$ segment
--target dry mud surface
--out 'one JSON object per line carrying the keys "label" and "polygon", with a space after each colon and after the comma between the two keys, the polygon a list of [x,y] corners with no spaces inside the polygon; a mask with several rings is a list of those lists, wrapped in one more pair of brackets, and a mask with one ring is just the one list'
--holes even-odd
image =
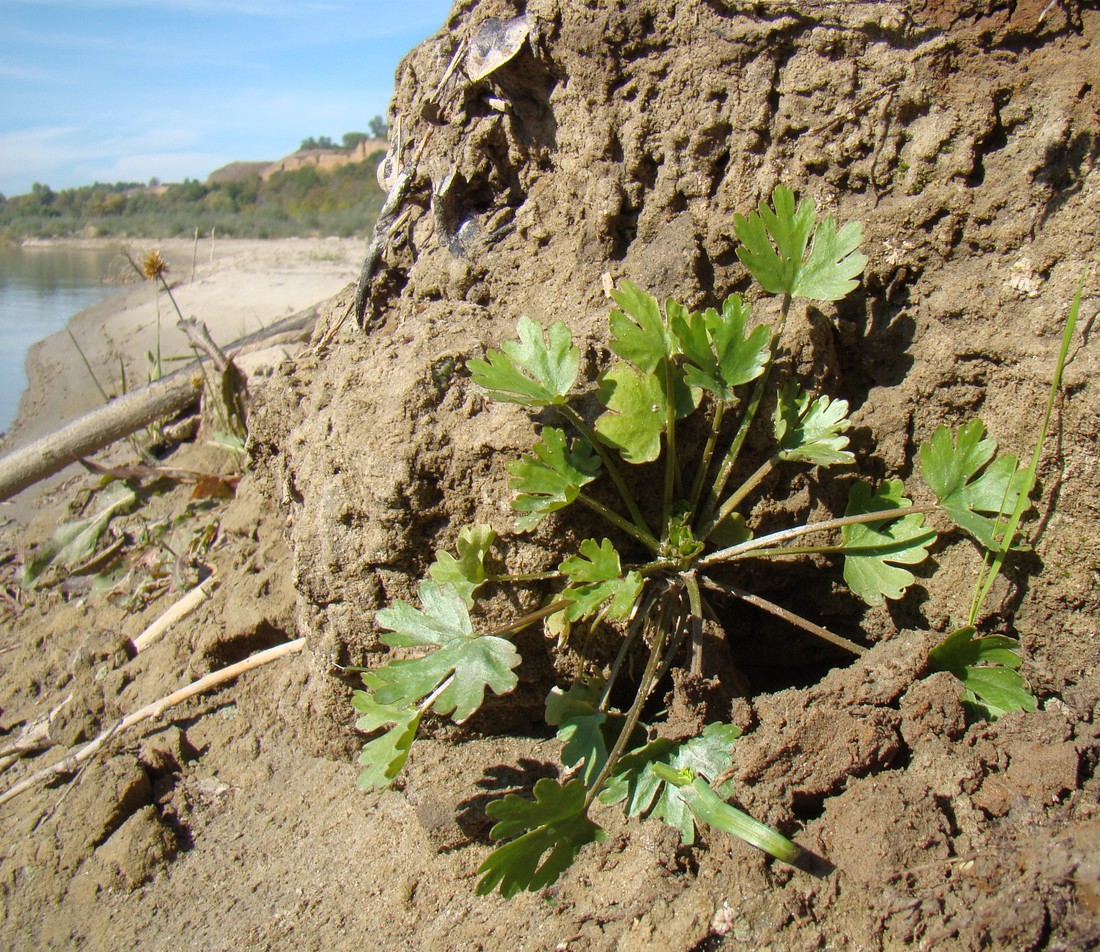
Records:
{"label": "dry mud surface", "polygon": [[[979,413],[1000,443],[1029,453],[1070,298],[1100,247],[1100,62],[1096,3],[956,0],[887,3],[486,0],[457,5],[444,31],[413,52],[400,69],[394,107],[418,169],[370,289],[364,331],[347,322],[326,350],[305,353],[260,392],[252,414],[252,468],[233,501],[199,507],[218,532],[206,556],[221,580],[214,597],[160,643],[133,659],[120,649],[171,601],[163,597],[137,612],[48,590],[26,596],[1,636],[0,728],[12,733],[71,695],[52,732],[62,750],[93,736],[120,715],[252,651],[304,635],[307,650],[116,740],[71,783],[36,790],[0,807],[0,943],[9,948],[174,949],[721,949],[1082,949],[1100,944],[1100,809],[1098,805],[1100,520],[1095,276],[1091,277],[1041,473],[1042,499],[1028,527],[1033,544],[993,592],[983,629],[1019,636],[1040,711],[987,724],[968,721],[950,676],[928,674],[926,654],[965,610],[978,557],[961,539],[936,547],[937,571],[899,603],[867,611],[796,574],[771,583],[804,599],[800,609],[873,646],[858,662],[816,653],[770,626],[757,633],[775,647],[741,659],[756,688],[731,714],[747,732],[734,749],[738,800],[823,859],[812,871],[792,869],[717,834],[685,849],[669,829],[601,812],[610,841],[587,848],[554,888],[508,901],[474,897],[475,871],[490,849],[485,803],[555,771],[557,744],[539,724],[542,698],[555,670],[569,665],[538,632],[527,636],[520,688],[459,730],[438,726],[414,751],[403,785],[378,797],[356,794],[349,666],[378,660],[374,610],[412,592],[433,552],[470,520],[492,523],[515,564],[548,564],[584,522],[545,524],[534,541],[511,533],[505,464],[531,441],[525,414],[482,402],[456,367],[510,336],[518,315],[565,320],[584,341],[589,370],[605,348],[603,274],[700,306],[747,285],[734,253],[731,222],[784,182],[844,220],[863,221],[869,260],[861,289],[837,306],[797,314],[785,364],[853,404],[856,450],[877,452],[873,476],[912,476],[914,447],[937,428]],[[534,40],[484,82],[435,96],[458,44],[485,20],[529,13]],[[809,480],[795,487],[796,506],[836,506],[841,490]],[[11,782],[58,755],[51,751],[9,769]],[[182,512],[182,496],[164,493],[156,512]],[[46,514],[12,548],[49,533]],[[351,289],[329,309],[332,322],[346,309]]]}

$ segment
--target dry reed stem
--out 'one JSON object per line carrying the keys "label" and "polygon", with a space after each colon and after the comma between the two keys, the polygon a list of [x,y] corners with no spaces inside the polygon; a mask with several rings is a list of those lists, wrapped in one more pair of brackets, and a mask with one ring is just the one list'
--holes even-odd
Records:
{"label": "dry reed stem", "polygon": [[216,579],[217,575],[211,575],[171,606],[132,641],[135,652],[139,653],[153,644],[174,624],[189,614],[211,595],[208,589]]}
{"label": "dry reed stem", "polygon": [[132,713],[110,728],[104,731],[84,747],[54,764],[35,773],[16,784],[0,795],[0,806],[39,783],[54,777],[74,772],[80,765],[91,758],[115,735],[147,719],[157,716],[167,709],[234,679],[241,674],[290,654],[299,652],[304,648],[305,638],[295,640],[258,653],[242,661],[212,673],[191,684]]}

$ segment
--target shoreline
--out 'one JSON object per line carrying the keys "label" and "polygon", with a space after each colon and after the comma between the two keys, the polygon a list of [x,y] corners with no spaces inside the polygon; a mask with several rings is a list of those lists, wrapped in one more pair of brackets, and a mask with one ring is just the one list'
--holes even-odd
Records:
{"label": "shoreline", "polygon": [[[197,257],[193,238],[129,244],[135,258],[156,247],[169,262],[168,280],[181,313],[206,324],[215,342],[224,346],[252,332],[327,301],[358,277],[366,247],[365,239],[200,239]],[[164,375],[179,366],[170,358],[192,356],[186,336],[176,328],[177,315],[169,296],[149,282],[119,285],[117,290],[90,307],[71,316],[65,328],[31,345],[25,359],[27,385],[21,396],[17,416],[0,445],[0,456],[46,435],[103,403],[103,397],[84,360],[91,366],[100,385],[110,394],[120,393],[123,367],[129,391],[148,382],[151,367],[148,355],[155,354],[159,343]],[[4,507],[3,515],[19,517],[28,513],[30,502],[45,490],[82,469],[75,466],[19,494]],[[45,239],[55,246],[104,248],[124,244],[115,239]]]}

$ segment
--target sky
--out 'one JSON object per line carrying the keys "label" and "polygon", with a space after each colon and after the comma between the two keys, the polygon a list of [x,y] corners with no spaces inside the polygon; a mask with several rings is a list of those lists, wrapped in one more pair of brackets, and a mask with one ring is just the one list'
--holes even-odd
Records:
{"label": "sky", "polygon": [[8,197],[29,192],[36,181],[57,190],[100,182],[205,180],[209,173],[232,161],[276,160],[294,151],[305,138],[327,136],[339,143],[345,131],[367,131],[371,118],[385,115],[393,90],[395,69],[403,55],[446,23],[451,0],[76,0],[0,0],[0,193]]}

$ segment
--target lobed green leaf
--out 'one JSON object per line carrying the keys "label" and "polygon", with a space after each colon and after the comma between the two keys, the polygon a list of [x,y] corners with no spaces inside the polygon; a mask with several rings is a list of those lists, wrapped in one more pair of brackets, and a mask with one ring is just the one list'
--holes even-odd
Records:
{"label": "lobed green leaf", "polygon": [[796,381],[790,379],[779,391],[774,416],[774,435],[780,447],[778,455],[783,460],[809,463],[822,466],[855,463],[854,455],[845,449],[849,439],[842,435],[850,426],[847,400],[833,400],[824,394],[812,400],[811,394],[802,390]]}
{"label": "lobed green leaf", "polygon": [[514,477],[509,484],[518,494],[512,504],[513,508],[524,514],[515,521],[520,532],[531,529],[548,514],[561,509],[575,501],[582,487],[595,479],[602,463],[586,441],[578,438],[570,447],[563,431],[548,426],[542,430],[540,441],[535,444],[531,454],[507,466],[508,472]]}
{"label": "lobed green leaf", "polygon": [[416,708],[404,708],[382,704],[366,692],[358,691],[353,693],[352,706],[363,715],[356,723],[357,729],[370,733],[388,725],[393,725],[381,735],[367,742],[363,747],[359,757],[359,765],[367,767],[359,775],[357,781],[358,788],[365,791],[379,791],[388,787],[403,768],[416,735],[423,712]]}
{"label": "lobed green leaf", "polygon": [[[612,310],[609,322],[612,335],[610,346],[615,353],[632,364],[644,373],[652,373],[661,361],[675,354],[677,346],[675,336],[670,333],[659,305],[655,298],[628,281],[623,281],[610,295],[622,310]],[[678,308],[675,302],[670,302],[671,307]]]}
{"label": "lobed green leaf", "polygon": [[575,381],[579,367],[580,350],[573,345],[569,329],[561,320],[552,324],[546,333],[536,321],[524,316],[516,323],[520,341],[505,342],[502,351],[488,351],[486,360],[471,360],[466,363],[474,383],[483,388],[495,399],[535,407],[563,404]]}
{"label": "lobed green leaf", "polygon": [[388,630],[379,637],[385,644],[404,647],[430,647],[436,649],[418,658],[397,660],[363,674],[363,680],[379,703],[405,708],[438,691],[432,707],[440,715],[451,715],[455,723],[462,723],[475,713],[484,701],[485,687],[491,688],[498,695],[508,693],[515,688],[518,680],[514,672],[521,659],[514,646],[505,639],[489,635],[479,636],[473,631],[464,598],[452,585],[426,581],[421,583],[419,590],[423,611],[400,600],[376,615],[380,627]]}
{"label": "lobed green leaf", "polygon": [[[596,420],[596,431],[605,443],[617,449],[627,462],[638,464],[656,460],[661,455],[661,438],[667,427],[669,402],[674,399],[676,418],[682,418],[690,414],[698,404],[699,394],[686,385],[679,369],[664,364],[652,373],[640,373],[628,364],[619,364],[602,374],[599,381],[599,399],[609,409]],[[667,391],[663,367],[668,367],[673,380],[671,397]]]}
{"label": "lobed green leaf", "polygon": [[562,562],[558,569],[575,584],[561,591],[561,597],[573,599],[573,604],[564,610],[566,618],[572,622],[591,617],[606,603],[608,617],[621,620],[629,617],[643,587],[643,578],[636,570],[623,574],[619,554],[610,541],[606,539],[600,544],[589,538],[580,544],[580,553]]}
{"label": "lobed green leaf", "polygon": [[498,887],[502,896],[508,899],[522,890],[536,891],[554,883],[573,862],[583,845],[606,840],[606,833],[588,818],[585,807],[586,789],[582,781],[575,779],[563,786],[548,778],[542,778],[534,785],[535,802],[511,794],[489,804],[485,813],[499,821],[489,833],[495,839],[516,838],[495,850],[477,870],[482,876],[476,888],[477,895],[486,895]]}
{"label": "lobed green leaf", "polygon": [[[920,564],[927,556],[927,551],[936,538],[936,531],[924,526],[924,514],[917,513],[888,521],[863,523],[844,526],[842,532],[845,556],[844,577],[849,588],[867,604],[873,606],[882,604],[884,598],[897,599],[914,580],[914,575],[902,566]],[[860,482],[851,487],[846,516],[859,515],[910,506],[912,502],[903,496],[904,486],[900,479],[886,481],[875,491],[867,484]]]}
{"label": "lobed green leaf", "polygon": [[1019,469],[1015,455],[1008,454],[995,458],[997,443],[984,437],[984,425],[979,418],[962,425],[954,436],[946,427],[939,427],[928,441],[920,446],[919,459],[923,477],[952,521],[987,549],[996,550],[1002,545],[1003,523],[1015,509],[1020,493],[1027,489],[1028,473]]}
{"label": "lobed green leaf", "polygon": [[[851,223],[838,230],[834,219],[829,215],[815,230],[815,205],[812,199],[803,199],[796,208],[793,193],[786,186],[778,186],[773,192],[771,208],[761,202],[758,211],[747,216],[735,215],[735,232],[742,245],[737,248],[738,257],[767,292],[830,301],[843,297],[857,285],[856,277],[861,273],[867,258],[856,250],[861,242],[863,228],[857,223]],[[805,251],[813,236],[808,256]]]}
{"label": "lobed green leaf", "polygon": [[708,390],[724,403],[735,401],[734,389],[755,379],[764,371],[771,357],[771,330],[762,324],[746,335],[746,329],[750,309],[738,294],[726,298],[721,315],[712,308],[702,313],[680,311],[670,319],[670,325],[679,342],[681,352],[689,362],[684,369],[686,383],[691,387]]}

